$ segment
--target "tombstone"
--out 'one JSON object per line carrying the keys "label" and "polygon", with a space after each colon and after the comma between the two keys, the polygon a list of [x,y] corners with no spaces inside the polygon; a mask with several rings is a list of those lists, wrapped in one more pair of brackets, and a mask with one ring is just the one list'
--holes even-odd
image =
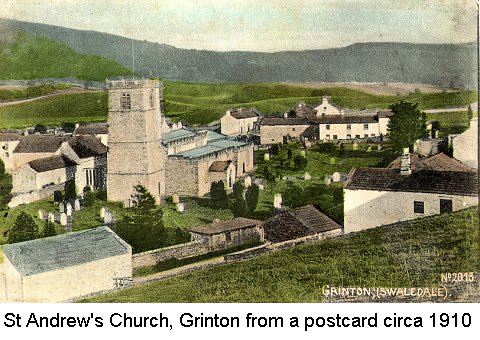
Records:
{"label": "tombstone", "polygon": [[354,150],[358,150],[358,143],[354,142],[356,143],[353,143],[352,148]]}
{"label": "tombstone", "polygon": [[341,181],[341,176],[340,172],[335,172],[332,176],[332,178],[333,182],[337,182]]}
{"label": "tombstone", "polygon": [[58,204],[60,214],[61,213],[65,212],[65,207],[64,202],[59,202]]}
{"label": "tombstone", "polygon": [[269,153],[265,153],[264,155],[264,159],[265,161],[269,161],[270,159],[270,154]]}
{"label": "tombstone", "polygon": [[180,203],[180,200],[178,194],[172,194],[171,199],[172,197],[172,203],[176,204]]}
{"label": "tombstone", "polygon": [[49,213],[48,216],[48,221],[51,221],[49,222],[55,223],[55,215],[53,213]]}
{"label": "tombstone", "polygon": [[252,180],[250,176],[246,176],[244,180],[244,184],[245,188],[247,188],[251,186],[252,184]]}
{"label": "tombstone", "polygon": [[176,206],[176,210],[179,212],[183,212],[185,211],[185,207],[184,203],[177,203]]}
{"label": "tombstone", "polygon": [[74,205],[74,210],[76,210],[76,211],[81,209],[80,199],[79,201],[78,197],[76,200],[75,198]]}
{"label": "tombstone", "polygon": [[283,208],[282,207],[283,200],[282,199],[282,195],[280,193],[276,193],[274,197],[274,200],[273,204],[274,208],[279,209]]}
{"label": "tombstone", "polygon": [[300,153],[301,156],[305,158],[306,156],[306,154],[305,150],[301,150]]}
{"label": "tombstone", "polygon": [[330,185],[331,184],[333,180],[332,181],[332,176],[326,175],[324,179],[324,182],[326,185]]}
{"label": "tombstone", "polygon": [[259,190],[263,191],[264,189],[264,185],[262,184],[258,184]]}
{"label": "tombstone", "polygon": [[307,172],[306,171],[303,177],[304,180],[310,180],[311,179],[311,175]]}
{"label": "tombstone", "polygon": [[38,217],[40,220],[44,220],[47,216],[44,210],[43,209],[39,209],[38,212]]}
{"label": "tombstone", "polygon": [[66,212],[67,216],[72,216],[72,209],[73,211],[71,203],[67,203],[66,206]]}
{"label": "tombstone", "polygon": [[67,214],[63,213],[60,216],[60,225],[65,226],[66,226],[68,221]]}
{"label": "tombstone", "polygon": [[107,225],[115,223],[115,218],[113,214],[109,211],[107,210],[106,209],[104,213],[103,220],[104,224],[108,224]]}
{"label": "tombstone", "polygon": [[282,175],[282,180],[285,181],[289,180],[288,179],[288,176],[284,175],[283,177]]}
{"label": "tombstone", "polygon": [[384,150],[383,149],[382,145],[378,145],[378,147],[377,145],[378,151]]}
{"label": "tombstone", "polygon": [[369,152],[373,151],[372,150],[372,147],[370,146],[368,146],[366,151]]}
{"label": "tombstone", "polygon": [[104,219],[103,218],[105,214],[106,208],[104,207],[103,206],[100,210],[100,218]]}

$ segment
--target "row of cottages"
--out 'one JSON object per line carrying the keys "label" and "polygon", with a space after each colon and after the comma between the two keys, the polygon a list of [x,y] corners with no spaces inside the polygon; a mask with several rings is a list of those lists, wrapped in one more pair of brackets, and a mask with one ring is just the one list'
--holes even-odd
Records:
{"label": "row of cottages", "polygon": [[78,191],[89,185],[93,189],[104,188],[106,183],[107,149],[99,140],[92,136],[77,136],[65,137],[49,135],[29,135],[25,136],[6,133],[0,133],[1,140],[8,145],[8,153],[4,152],[2,156],[7,172],[12,173],[12,201],[8,204],[12,207],[30,202],[50,196],[54,190],[62,189],[66,181],[74,180]]}
{"label": "row of cottages", "polygon": [[478,205],[478,176],[477,171],[442,153],[426,157],[416,154],[409,154],[407,148],[400,159],[395,161],[387,168],[354,169],[349,175],[344,187],[344,225],[345,233],[349,233],[380,226],[427,216],[451,212]]}
{"label": "row of cottages", "polygon": [[0,266],[0,302],[64,302],[90,294],[113,289],[132,277],[132,248],[107,227],[100,228],[18,243],[3,245],[3,262]]}
{"label": "row of cottages", "polygon": [[300,103],[288,112],[282,117],[266,117],[260,120],[259,124],[260,134],[260,144],[265,145],[283,143],[291,139],[299,139],[305,141],[313,141],[320,140],[324,141],[374,138],[386,135],[388,123],[393,113],[389,111],[358,110],[348,111],[340,109],[330,103],[328,97],[324,97],[322,103],[316,107],[310,106],[304,103]]}

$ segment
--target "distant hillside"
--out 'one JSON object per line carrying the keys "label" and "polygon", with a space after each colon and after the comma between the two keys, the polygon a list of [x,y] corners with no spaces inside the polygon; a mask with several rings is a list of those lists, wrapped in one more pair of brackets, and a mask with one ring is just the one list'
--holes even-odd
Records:
{"label": "distant hillside", "polygon": [[477,52],[475,43],[454,45],[450,44],[441,45],[396,43],[361,43],[342,48],[293,52],[264,53],[250,52],[222,52],[182,49],[167,45],[136,40],[98,32],[76,30],[53,26],[9,20],[0,20],[0,26],[11,31],[26,31],[65,43],[80,53],[98,55],[117,61],[126,67],[132,68],[132,45],[134,50],[135,71],[146,76],[159,76],[164,79],[197,82],[334,82],[338,81],[419,83],[457,87],[476,87]]}
{"label": "distant hillside", "polygon": [[45,37],[38,37],[25,32],[5,31],[0,26],[0,79],[30,79],[53,78],[65,78],[70,77],[79,79],[93,81],[104,81],[106,77],[127,75],[132,75],[132,72],[118,63],[99,56],[83,55],[64,44],[49,39]]}

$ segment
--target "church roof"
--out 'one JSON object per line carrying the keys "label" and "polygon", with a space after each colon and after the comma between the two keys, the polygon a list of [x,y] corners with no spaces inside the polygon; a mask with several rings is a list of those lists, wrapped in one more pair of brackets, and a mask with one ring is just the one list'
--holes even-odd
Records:
{"label": "church roof", "polygon": [[20,142],[13,152],[16,153],[53,153],[57,151],[60,147],[63,142],[67,140],[67,137],[63,137],[48,135],[28,135],[20,139]]}
{"label": "church roof", "polygon": [[69,145],[80,158],[85,158],[99,156],[107,153],[107,147],[101,143],[98,139],[91,135],[87,135],[85,136],[74,136],[69,139],[68,142]]}
{"label": "church roof", "polygon": [[28,276],[58,270],[104,259],[111,257],[128,254],[131,252],[131,247],[117,236],[114,232],[107,227],[103,226],[98,228],[77,232],[23,242],[3,245],[3,253],[22,276]]}
{"label": "church roof", "polygon": [[189,130],[184,128],[183,128],[176,130],[162,134],[162,141],[165,143],[173,142],[173,141],[185,138],[191,138],[196,136],[195,132]]}
{"label": "church roof", "polygon": [[169,156],[172,157],[180,157],[190,159],[195,159],[220,152],[226,150],[230,148],[234,148],[243,147],[249,145],[249,143],[240,142],[235,140],[224,139],[217,140],[211,141],[206,145],[201,147],[183,151],[179,153]]}
{"label": "church roof", "polygon": [[76,165],[76,163],[64,156],[54,156],[33,160],[28,163],[30,167],[38,173],[45,172],[57,169],[65,168]]}
{"label": "church roof", "polygon": [[90,123],[92,124],[87,124],[81,125],[74,131],[74,135],[89,135],[104,134],[108,134],[108,127],[107,123]]}
{"label": "church roof", "polygon": [[258,112],[257,112],[255,108],[248,108],[250,109],[244,108],[238,108],[240,109],[230,110],[230,115],[236,119],[242,119],[259,117],[260,116]]}

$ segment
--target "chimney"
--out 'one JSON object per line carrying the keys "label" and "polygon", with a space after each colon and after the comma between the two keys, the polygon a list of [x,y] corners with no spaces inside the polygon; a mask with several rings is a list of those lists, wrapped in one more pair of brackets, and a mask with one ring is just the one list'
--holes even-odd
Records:
{"label": "chimney", "polygon": [[404,148],[403,153],[400,158],[401,159],[400,174],[403,175],[410,175],[411,173],[411,165],[409,148]]}
{"label": "chimney", "polygon": [[284,114],[284,118],[288,118],[288,112],[285,112]]}

